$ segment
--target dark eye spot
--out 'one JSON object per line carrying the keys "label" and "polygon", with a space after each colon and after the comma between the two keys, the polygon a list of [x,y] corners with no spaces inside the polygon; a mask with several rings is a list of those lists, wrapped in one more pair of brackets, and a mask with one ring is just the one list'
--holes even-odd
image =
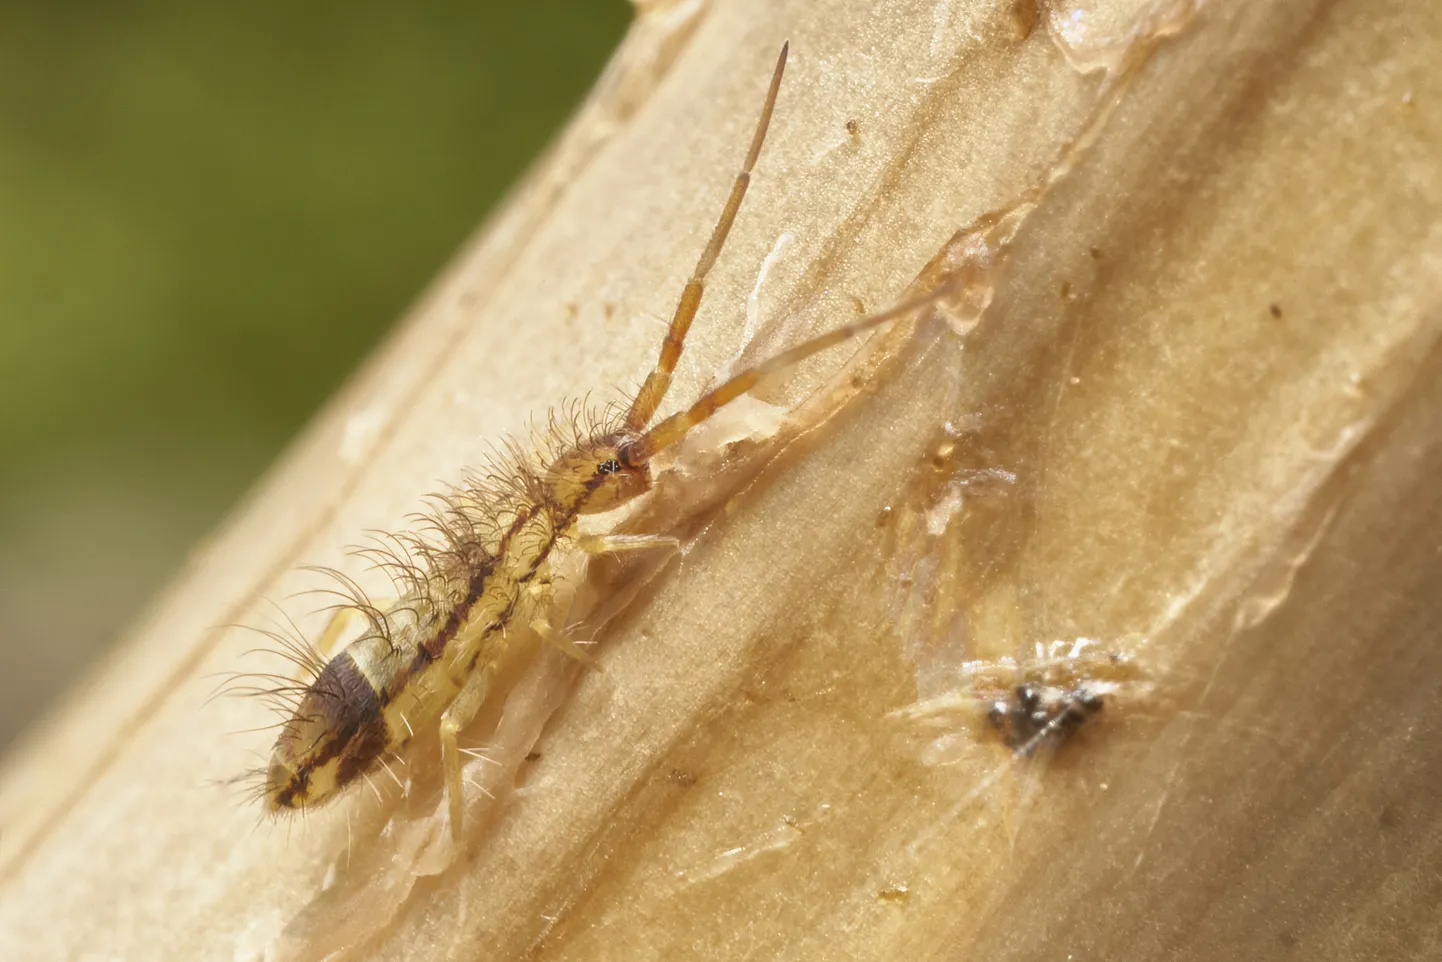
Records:
{"label": "dark eye spot", "polygon": [[603,462],[598,467],[598,473],[603,474],[612,474],[619,473],[622,469],[620,462],[614,458]]}

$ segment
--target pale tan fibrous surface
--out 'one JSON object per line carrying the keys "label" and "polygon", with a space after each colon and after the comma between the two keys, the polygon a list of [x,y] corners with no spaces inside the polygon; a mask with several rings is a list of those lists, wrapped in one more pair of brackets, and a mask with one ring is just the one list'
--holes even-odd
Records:
{"label": "pale tan fibrous surface", "polygon": [[[637,25],[591,100],[501,212],[102,669],[6,763],[0,779],[0,956],[9,959],[654,959],[1011,959],[1424,958],[1442,951],[1438,616],[1442,538],[1442,7],[1399,0],[1098,0],[1088,3],[945,0],[719,0],[640,5]],[[297,824],[264,824],[215,785],[268,749],[261,706],[206,697],[256,637],[211,625],[267,622],[269,598],[313,632],[304,562],[364,573],[343,551],[367,529],[398,527],[423,494],[483,458],[488,444],[564,398],[638,382],[729,184],[780,42],[790,38],[792,62],[756,178],[693,331],[670,404],[688,401],[738,357],[754,360],[923,284],[965,282],[949,309],[884,333],[856,363],[828,354],[763,396],[795,414],[727,484],[674,467],[662,491],[713,499],[700,515],[658,498],[628,523],[670,525],[688,540],[607,611],[595,668],[542,651],[524,668],[500,725],[475,736],[519,752],[463,863],[423,849],[355,798]],[[945,752],[906,709],[960,687],[964,664],[1084,639],[1129,653],[1146,677],[1058,754],[1016,762],[960,710]],[[511,730],[512,707],[541,706]]]}

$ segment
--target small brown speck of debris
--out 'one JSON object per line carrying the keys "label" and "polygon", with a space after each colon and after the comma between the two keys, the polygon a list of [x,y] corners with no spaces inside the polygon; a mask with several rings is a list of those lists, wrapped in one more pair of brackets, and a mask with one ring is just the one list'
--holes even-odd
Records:
{"label": "small brown speck of debris", "polygon": [[1062,281],[1060,288],[1060,296],[1063,301],[1071,300],[1073,295],[1072,287],[1070,281]]}
{"label": "small brown speck of debris", "polygon": [[855,136],[859,134],[859,122],[853,118],[845,122],[845,128],[848,134]]}
{"label": "small brown speck of debris", "polygon": [[896,883],[888,886],[882,889],[876,894],[881,901],[896,902],[903,901],[909,898],[910,892],[908,886],[902,883]]}
{"label": "small brown speck of debris", "polygon": [[1092,259],[1097,260],[1101,260],[1103,257],[1103,253],[1100,248],[1094,246],[1089,248],[1089,253]]}
{"label": "small brown speck of debris", "polygon": [[525,757],[525,761],[532,762],[539,760],[543,755],[537,751],[531,751]]}
{"label": "small brown speck of debris", "polygon": [[1273,302],[1273,303],[1269,305],[1269,312],[1274,319],[1280,319],[1283,315],[1283,311],[1278,303]]}
{"label": "small brown speck of debris", "polygon": [[1041,18],[1041,0],[1013,0],[1011,11],[1014,25],[1020,40],[1025,40],[1033,33]]}

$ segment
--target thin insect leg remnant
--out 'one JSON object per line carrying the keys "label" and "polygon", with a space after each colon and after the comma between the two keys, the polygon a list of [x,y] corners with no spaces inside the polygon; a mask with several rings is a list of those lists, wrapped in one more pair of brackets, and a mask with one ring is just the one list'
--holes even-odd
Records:
{"label": "thin insect leg remnant", "polygon": [[415,530],[390,536],[368,553],[394,580],[398,599],[383,609],[371,603],[351,580],[337,574],[348,600],[322,637],[333,643],[342,619],[357,613],[368,623],[361,636],[327,660],[307,645],[290,645],[291,654],[309,682],[286,682],[263,693],[287,701],[286,716],[256,793],[271,812],[308,809],[324,804],[382,767],[384,757],[404,750],[419,732],[438,731],[452,835],[460,839],[463,782],[459,736],[486,700],[515,630],[526,623],[564,647],[546,621],[552,553],[563,543],[592,553],[626,550],[668,540],[617,536],[582,536],[575,530],[581,516],[608,511],[636,498],[651,486],[651,460],[768,376],[936,300],[937,294],[917,298],[818,336],[739,373],[676,414],[651,424],[665,398],[704,291],[707,276],[720,254],[746,192],[774,110],[788,54],[783,45],[747,154],[708,242],[682,292],[654,368],[620,417],[589,417],[576,412],[563,423],[551,418],[549,436],[535,452],[511,443],[506,457],[431,502]]}

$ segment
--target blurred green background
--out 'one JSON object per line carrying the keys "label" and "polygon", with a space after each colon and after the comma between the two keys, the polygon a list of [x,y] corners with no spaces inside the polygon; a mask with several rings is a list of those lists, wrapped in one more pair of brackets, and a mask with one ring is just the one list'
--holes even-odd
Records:
{"label": "blurred green background", "polygon": [[522,2],[294,4],[271,0],[239,4],[180,2],[7,2],[0,4],[0,654],[0,748],[101,653],[347,374],[471,231],[584,95],[631,17],[626,0],[526,0]]}

